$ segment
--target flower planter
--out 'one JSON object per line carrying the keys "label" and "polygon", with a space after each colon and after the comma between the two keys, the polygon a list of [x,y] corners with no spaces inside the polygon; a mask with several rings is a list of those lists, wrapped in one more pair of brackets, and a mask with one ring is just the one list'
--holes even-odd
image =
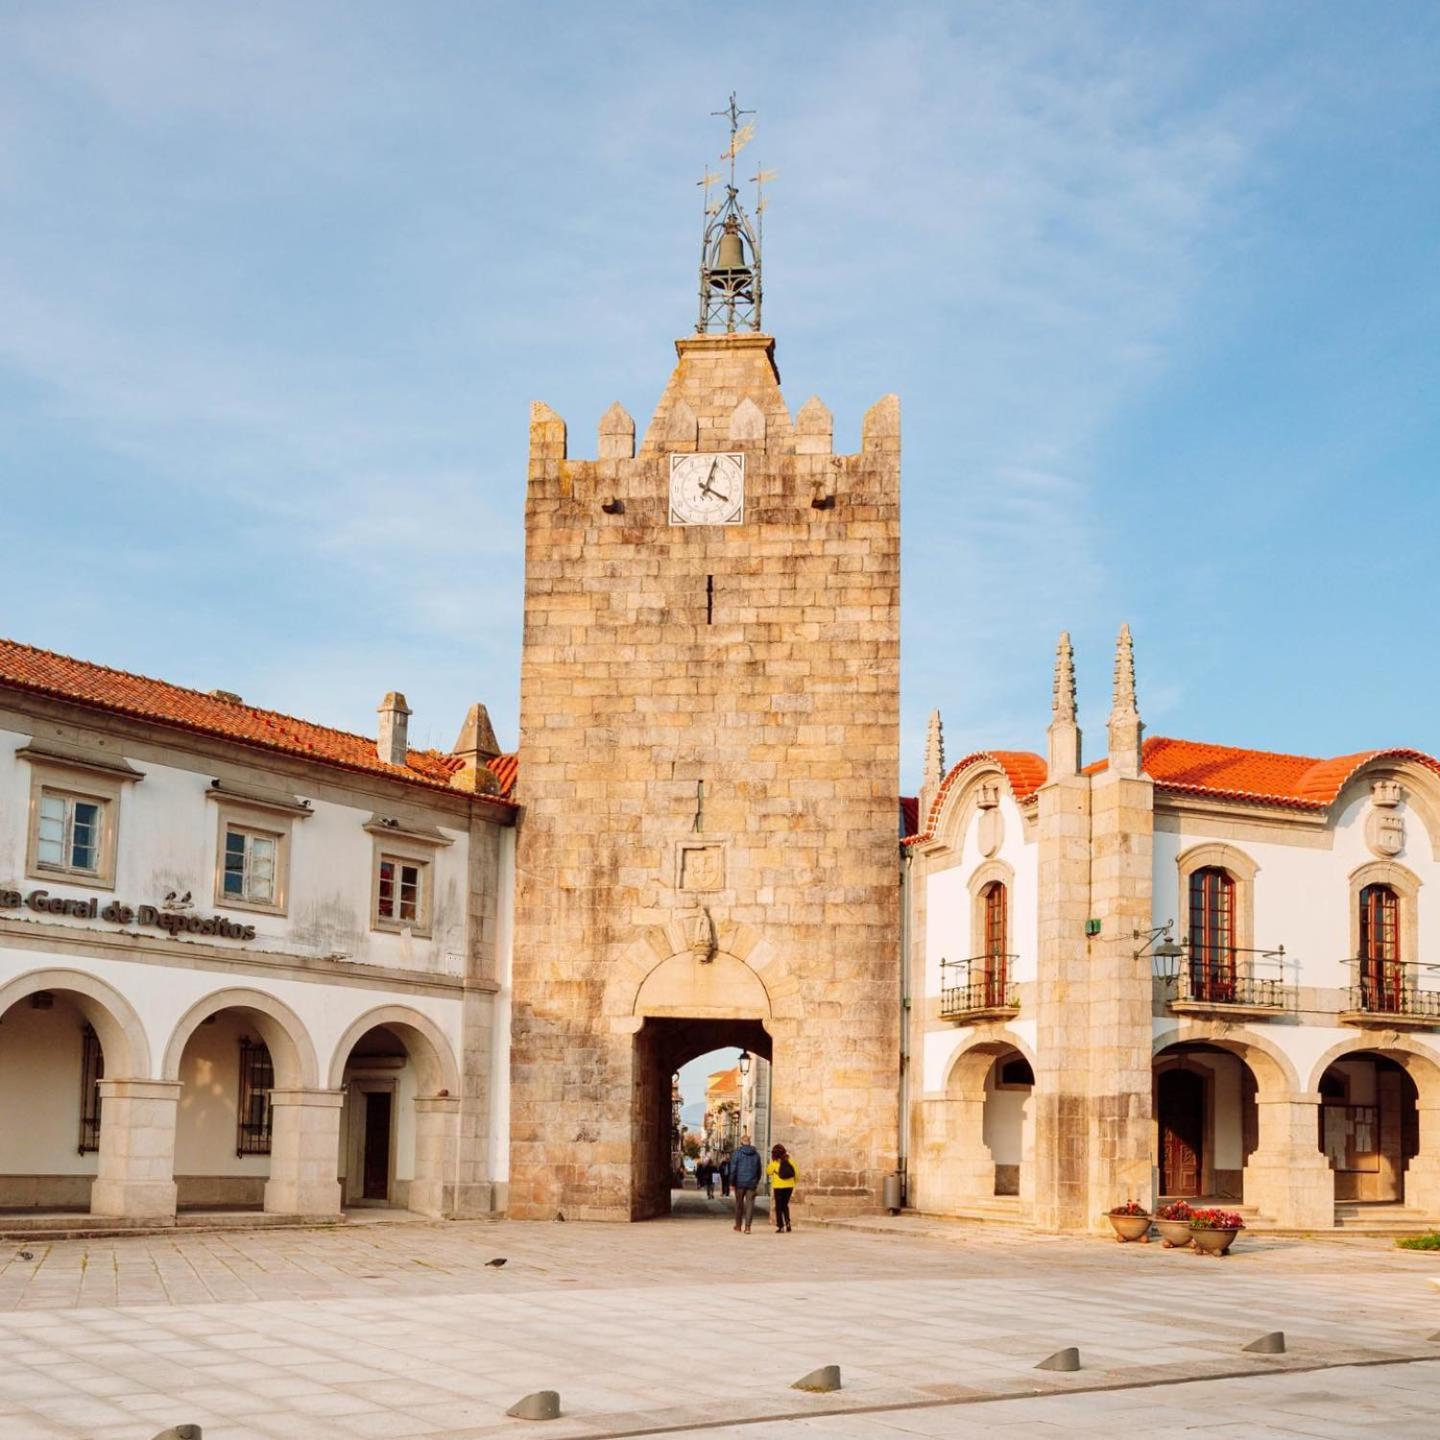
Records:
{"label": "flower planter", "polygon": [[1226,1254],[1233,1244],[1239,1229],[1195,1228],[1190,1231],[1191,1240],[1197,1252],[1219,1256]]}
{"label": "flower planter", "polygon": [[1193,1233],[1188,1220],[1169,1220],[1157,1217],[1154,1222],[1156,1228],[1166,1248],[1182,1248],[1191,1244]]}
{"label": "flower planter", "polygon": [[1142,1215],[1110,1214],[1108,1218],[1115,1231],[1118,1243],[1125,1243],[1137,1241],[1147,1242],[1152,1218],[1147,1214]]}

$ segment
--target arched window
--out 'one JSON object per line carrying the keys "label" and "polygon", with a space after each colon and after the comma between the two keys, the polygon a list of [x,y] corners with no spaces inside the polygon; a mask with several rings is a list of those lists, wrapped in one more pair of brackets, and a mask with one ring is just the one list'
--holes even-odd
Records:
{"label": "arched window", "polygon": [[1400,897],[1390,885],[1371,884],[1362,888],[1359,897],[1360,978],[1363,1004],[1366,1009],[1398,1010],[1403,992],[1403,971],[1400,938]]}
{"label": "arched window", "polygon": [[1005,1005],[1008,959],[1008,941],[1007,888],[1002,881],[994,881],[987,885],[982,893],[985,943],[983,962],[985,996],[983,1003],[988,1006]]}
{"label": "arched window", "polygon": [[1235,885],[1230,873],[1216,865],[1193,870],[1189,878],[1189,927],[1191,998],[1222,1003],[1235,1000],[1236,983]]}

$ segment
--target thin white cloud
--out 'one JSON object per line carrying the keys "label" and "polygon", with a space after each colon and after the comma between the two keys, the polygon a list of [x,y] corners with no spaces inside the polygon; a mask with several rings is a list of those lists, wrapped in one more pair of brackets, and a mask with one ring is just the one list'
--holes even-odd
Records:
{"label": "thin white cloud", "polygon": [[[195,508],[224,509],[258,570],[356,590],[355,632],[317,640],[282,620],[255,682],[318,714],[364,725],[375,674],[415,690],[416,634],[484,669],[514,690],[517,675],[525,400],[546,397],[568,415],[574,454],[593,454],[593,423],[619,393],[642,427],[666,377],[665,337],[686,330],[695,221],[684,186],[716,148],[688,55],[693,21],[658,8],[627,19],[576,6],[512,17],[451,47],[425,7],[397,18],[378,8],[258,6],[223,13],[154,4],[38,10],[0,23],[23,83],[6,90],[0,133],[41,135],[35,160],[0,162],[0,196],[38,218],[0,238],[0,361],[100,453],[124,457],[169,501],[178,527]],[[1235,214],[1236,196],[1282,103],[1267,94],[1217,91],[1183,104],[1187,49],[1134,40],[1104,8],[1022,5],[753,12],[759,159],[783,169],[771,218],[770,314],[803,397],[821,388],[842,434],[884,389],[906,399],[906,750],[917,757],[926,712],[941,703],[955,744],[1025,741],[1044,725],[1050,648],[1060,625],[1110,632],[1125,556],[1113,554],[1096,495],[1093,448],[1172,361]],[[473,686],[436,682],[434,709],[454,710]],[[573,63],[587,46],[625,67]],[[532,83],[546,58],[574,69]],[[63,143],[75,127],[95,134],[94,148]],[[387,620],[361,641],[367,607]]]}

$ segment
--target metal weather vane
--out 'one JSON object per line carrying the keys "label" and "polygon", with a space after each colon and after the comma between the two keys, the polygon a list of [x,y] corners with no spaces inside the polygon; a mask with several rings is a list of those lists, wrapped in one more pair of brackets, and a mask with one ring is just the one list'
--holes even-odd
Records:
{"label": "metal weather vane", "polygon": [[738,329],[761,330],[761,239],[760,218],[764,211],[763,185],[776,174],[762,169],[751,179],[756,186],[755,223],[740,203],[736,179],[736,160],[743,149],[754,139],[755,123],[741,118],[756,112],[740,109],[733,91],[726,109],[711,113],[729,121],[729,141],[719,158],[729,164],[723,199],[712,204],[712,189],[723,177],[708,171],[698,183],[703,191],[702,248],[700,272],[700,301],[696,332],[733,332]]}

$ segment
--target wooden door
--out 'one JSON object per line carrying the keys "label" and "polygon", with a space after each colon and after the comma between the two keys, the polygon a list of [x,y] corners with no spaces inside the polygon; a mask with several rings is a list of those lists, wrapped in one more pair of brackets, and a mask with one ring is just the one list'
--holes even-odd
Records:
{"label": "wooden door", "polygon": [[389,1198],[389,1173],[392,1107],[392,1094],[388,1091],[367,1093],[365,1097],[365,1128],[363,1158],[363,1199],[384,1201]]}
{"label": "wooden door", "polygon": [[1161,1194],[1174,1197],[1192,1197],[1200,1194],[1203,1172],[1204,1078],[1194,1070],[1172,1069],[1161,1073],[1158,1086],[1158,1112],[1160,1143]]}

